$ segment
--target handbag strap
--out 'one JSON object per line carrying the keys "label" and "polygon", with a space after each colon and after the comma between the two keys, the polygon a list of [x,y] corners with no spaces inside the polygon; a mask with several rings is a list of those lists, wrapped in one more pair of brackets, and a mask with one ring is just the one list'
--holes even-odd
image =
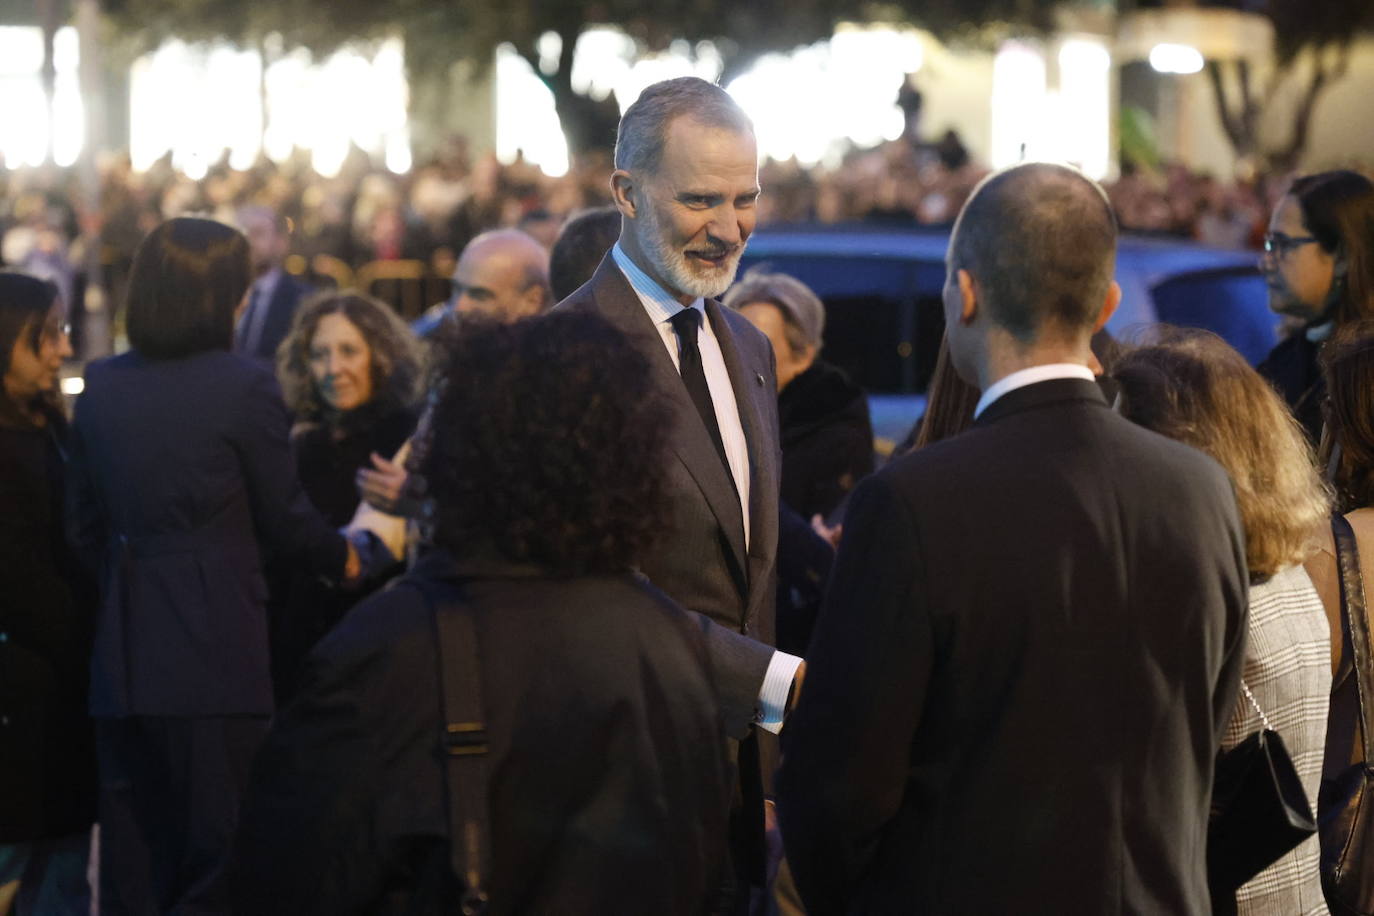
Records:
{"label": "handbag strap", "polygon": [[1349,521],[1337,513],[1332,520],[1332,528],[1335,542],[1340,581],[1343,651],[1342,670],[1349,664],[1354,681],[1356,713],[1363,737],[1364,760],[1368,763],[1374,760],[1374,736],[1371,732],[1367,711],[1370,703],[1374,701],[1374,671],[1371,667],[1371,658],[1369,624],[1356,539]]}
{"label": "handbag strap", "polygon": [[1240,687],[1243,693],[1260,717],[1263,729],[1272,731],[1273,729],[1267,716],[1259,705],[1252,693],[1247,684],[1242,679]]}
{"label": "handbag strap", "polygon": [[464,885],[459,911],[466,916],[484,913],[487,901],[487,882],[490,871],[490,836],[488,802],[488,761],[489,747],[482,694],[480,651],[472,607],[441,586],[417,577],[404,580],[422,592],[432,611],[436,634],[444,720],[441,742],[445,757],[451,869]]}

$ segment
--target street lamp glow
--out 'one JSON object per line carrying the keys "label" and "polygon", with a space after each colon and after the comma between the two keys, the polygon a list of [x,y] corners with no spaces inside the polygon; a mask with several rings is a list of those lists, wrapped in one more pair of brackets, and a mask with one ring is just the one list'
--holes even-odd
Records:
{"label": "street lamp glow", "polygon": [[1203,55],[1195,48],[1187,45],[1167,43],[1161,43],[1153,46],[1148,59],[1153,69],[1161,73],[1190,74],[1200,72],[1204,65]]}

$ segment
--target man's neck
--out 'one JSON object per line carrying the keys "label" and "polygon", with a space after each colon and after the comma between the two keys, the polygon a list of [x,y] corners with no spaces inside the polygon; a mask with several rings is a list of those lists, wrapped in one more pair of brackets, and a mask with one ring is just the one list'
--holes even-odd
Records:
{"label": "man's neck", "polygon": [[987,346],[986,357],[978,368],[979,374],[979,389],[984,392],[998,381],[1016,372],[1038,366],[1069,363],[1088,367],[1092,366],[1090,345],[1086,339],[1081,342],[1047,341],[1024,345],[1005,332],[995,331],[996,339],[990,339]]}
{"label": "man's neck", "polygon": [[618,242],[622,252],[633,262],[636,267],[659,286],[662,290],[670,295],[681,305],[690,306],[700,297],[685,294],[675,288],[654,268],[645,255],[636,238],[632,233],[624,232]]}

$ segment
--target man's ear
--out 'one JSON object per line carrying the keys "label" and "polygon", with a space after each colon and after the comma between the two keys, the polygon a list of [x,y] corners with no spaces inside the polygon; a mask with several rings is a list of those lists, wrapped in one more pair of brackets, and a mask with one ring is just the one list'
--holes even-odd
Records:
{"label": "man's ear", "polygon": [[979,292],[976,281],[966,269],[959,269],[956,274],[960,297],[960,312],[959,317],[960,323],[966,326],[970,325],[978,318]]}
{"label": "man's ear", "polygon": [[641,189],[639,185],[627,170],[617,169],[612,174],[610,180],[610,188],[614,204],[623,217],[634,219],[637,213],[636,209]]}
{"label": "man's ear", "polygon": [[1117,309],[1122,297],[1122,291],[1118,283],[1113,281],[1109,288],[1101,310],[1093,326],[1093,334],[1102,329]]}

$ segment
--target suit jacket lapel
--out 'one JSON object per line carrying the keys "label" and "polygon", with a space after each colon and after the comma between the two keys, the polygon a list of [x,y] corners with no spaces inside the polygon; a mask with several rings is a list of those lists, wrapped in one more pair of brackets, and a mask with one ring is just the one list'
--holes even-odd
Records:
{"label": "suit jacket lapel", "polygon": [[[685,387],[660,335],[631,286],[611,257],[606,255],[591,282],[598,311],[630,339],[634,346],[649,359],[656,384],[667,396],[673,419],[668,445],[693,478],[724,532],[741,570],[747,570],[742,511],[735,488]],[[731,349],[736,365],[730,370],[743,425],[745,406],[739,392],[738,359]],[[746,438],[750,438],[750,427],[745,425]],[[712,323],[719,335],[719,324]],[[729,367],[731,356],[726,356]]]}
{"label": "suit jacket lapel", "polygon": [[746,366],[738,350],[734,333],[730,327],[722,306],[714,300],[706,300],[705,309],[720,347],[731,382],[748,450],[750,479],[749,498],[751,529],[749,542],[751,559],[750,580],[755,581],[762,570],[755,568],[755,561],[761,566],[768,552],[766,546],[764,494],[779,486],[771,472],[773,461],[760,454],[761,444],[773,440],[763,431],[764,415],[758,399],[774,396],[762,375]]}

